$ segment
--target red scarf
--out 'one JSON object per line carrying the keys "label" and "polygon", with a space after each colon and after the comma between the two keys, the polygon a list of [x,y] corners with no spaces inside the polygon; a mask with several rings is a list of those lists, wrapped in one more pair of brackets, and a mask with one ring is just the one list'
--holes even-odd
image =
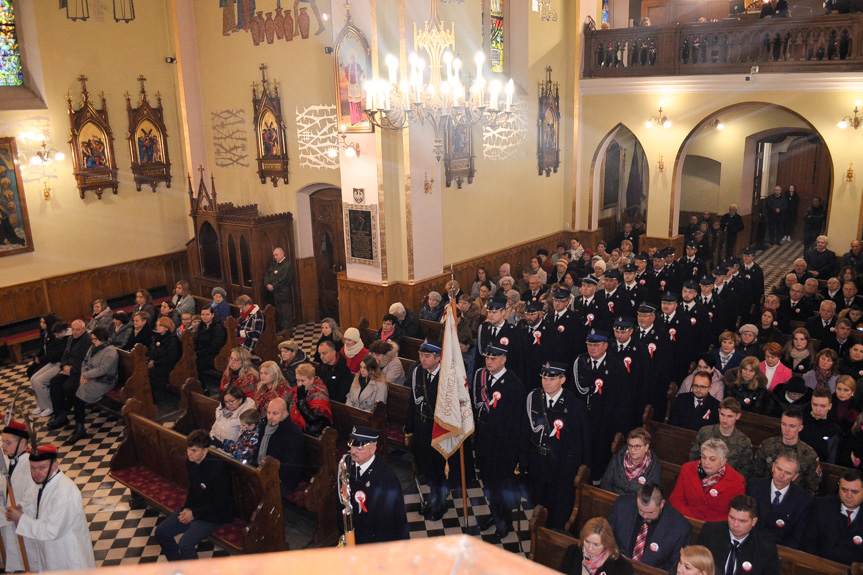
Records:
{"label": "red scarf", "polygon": [[645,474],[651,462],[652,457],[651,455],[651,451],[648,449],[641,463],[636,466],[632,461],[629,451],[627,450],[624,455],[624,468],[626,475],[627,481],[631,481],[637,477]]}
{"label": "red scarf", "polygon": [[[331,406],[329,401],[327,389],[320,378],[315,377],[312,385],[308,387],[305,401],[312,410],[317,412],[325,417],[332,423],[332,415]],[[303,432],[306,427],[306,423],[297,406],[297,387],[290,388],[290,418]]]}
{"label": "red scarf", "polygon": [[710,487],[711,487],[720,482],[724,477],[727,469],[727,465],[723,465],[719,471],[714,474],[707,476],[702,479],[702,486],[706,492]]}

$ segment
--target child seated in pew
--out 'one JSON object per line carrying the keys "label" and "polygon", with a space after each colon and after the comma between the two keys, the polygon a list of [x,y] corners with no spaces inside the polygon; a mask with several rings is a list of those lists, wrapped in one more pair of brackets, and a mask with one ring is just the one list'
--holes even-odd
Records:
{"label": "child seated in pew", "polygon": [[[252,461],[260,439],[258,425],[260,419],[260,415],[256,409],[248,409],[240,414],[241,432],[236,441],[228,440],[222,441],[218,446],[222,451],[244,463]],[[214,439],[212,444],[217,445]]]}

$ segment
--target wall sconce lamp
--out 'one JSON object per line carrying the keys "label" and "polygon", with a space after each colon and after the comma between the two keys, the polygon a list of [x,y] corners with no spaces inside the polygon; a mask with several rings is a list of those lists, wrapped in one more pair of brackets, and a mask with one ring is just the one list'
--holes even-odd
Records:
{"label": "wall sconce lamp", "polygon": [[664,171],[664,167],[663,156],[661,155],[660,154],[657,169],[659,173],[663,173]]}
{"label": "wall sconce lamp", "polygon": [[45,141],[47,136],[46,132],[34,137],[29,134],[21,135],[25,138],[31,138],[40,140],[41,150],[36,151],[28,158],[23,152],[19,153],[19,158],[23,163],[27,163],[32,166],[46,166],[51,164],[55,161],[62,161],[65,157],[65,155],[53,148],[48,149]]}
{"label": "wall sconce lamp", "polygon": [[51,198],[51,192],[52,190],[47,179],[44,181],[43,190],[43,196],[46,201],[49,201]]}
{"label": "wall sconce lamp", "polygon": [[663,113],[663,105],[661,102],[659,105],[658,115],[652,116],[645,124],[647,128],[651,128],[655,125],[664,127],[665,128],[670,128],[671,124],[670,120]]}
{"label": "wall sconce lamp", "polygon": [[849,167],[847,171],[846,170],[845,181],[848,182],[852,182],[854,178],[854,174],[853,170],[852,163],[853,162],[849,161]]}
{"label": "wall sconce lamp", "polygon": [[714,128],[720,131],[724,130],[725,126],[721,121],[719,118],[717,118],[705,125],[705,129]]}
{"label": "wall sconce lamp", "polygon": [[341,125],[339,130],[337,146],[330,148],[327,153],[331,158],[335,158],[338,154],[340,148],[345,150],[345,155],[349,157],[360,157],[360,145],[356,142],[346,142],[346,126]]}
{"label": "wall sconce lamp", "polygon": [[850,126],[857,130],[863,124],[863,117],[858,117],[858,111],[862,103],[859,100],[855,102],[855,107],[853,111],[854,115],[853,119],[850,115],[842,119],[837,125],[841,129],[845,129]]}

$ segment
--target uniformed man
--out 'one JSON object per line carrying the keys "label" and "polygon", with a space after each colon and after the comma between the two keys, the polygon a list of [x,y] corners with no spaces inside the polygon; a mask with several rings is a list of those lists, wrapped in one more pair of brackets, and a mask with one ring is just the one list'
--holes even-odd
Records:
{"label": "uniformed man", "polygon": [[559,333],[555,340],[554,359],[568,365],[574,361],[578,354],[583,352],[585,331],[582,320],[572,310],[568,309],[571,293],[565,287],[561,287],[552,292],[552,301],[553,313],[549,314],[548,319],[554,329]]}
{"label": "uniformed man", "polygon": [[682,302],[678,309],[689,317],[693,330],[694,340],[691,347],[691,353],[700,354],[708,351],[712,343],[716,343],[719,334],[716,334],[716,338],[713,337],[713,328],[710,317],[707,310],[697,302],[696,298],[699,292],[699,287],[695,280],[691,279],[687,279],[683,284],[681,292]]}
{"label": "uniformed man", "polygon": [[25,511],[21,506],[5,508],[6,519],[16,524],[16,534],[36,540],[36,558],[42,571],[68,570],[96,568],[92,543],[80,492],[75,483],[60,470],[55,446],[48,444],[38,447],[35,454],[30,455],[30,472],[32,479],[38,486],[35,509]]}
{"label": "uniformed man", "polygon": [[803,416],[798,408],[790,408],[782,413],[780,422],[781,430],[781,436],[769,438],[763,441],[754,459],[753,472],[754,478],[767,477],[770,473],[772,465],[780,453],[786,450],[796,451],[800,466],[799,478],[794,482],[812,496],[816,496],[822,475],[819,459],[814,449],[799,439],[799,434],[803,427]]}
{"label": "uniformed man", "polygon": [[621,276],[618,270],[614,269],[605,271],[602,278],[604,289],[596,294],[598,309],[598,315],[595,328],[604,331],[608,331],[612,329],[616,317],[621,316],[631,317],[634,315],[635,307],[631,299],[619,286]]}
{"label": "uniformed man", "polygon": [[635,322],[633,318],[620,316],[616,319],[613,326],[615,340],[609,347],[609,354],[621,361],[626,369],[626,382],[624,386],[625,393],[630,394],[632,411],[629,417],[629,428],[641,427],[645,407],[650,401],[650,394],[654,385],[652,374],[649,370],[650,360],[646,345],[633,338],[633,333]]}
{"label": "uniformed man", "polygon": [[[0,439],[7,472],[0,480],[2,487],[1,499],[4,506],[11,505],[11,500],[8,496],[10,492],[14,495],[15,503],[31,513],[35,509],[38,487],[34,482],[30,473],[28,446],[29,434],[24,424],[17,421],[10,421],[0,435]],[[0,517],[0,531],[2,531],[2,541],[5,548],[5,571],[8,573],[25,570],[20,547],[14,524],[7,521],[4,517]],[[37,572],[41,570],[38,563],[38,547],[35,540],[22,537],[28,557],[30,572]]]}
{"label": "uniformed man", "polygon": [[356,544],[375,543],[409,539],[410,533],[404,503],[404,497],[400,481],[383,459],[375,457],[379,432],[370,428],[354,425],[349,442],[351,465],[349,480],[351,492],[351,502]]}
{"label": "uniformed man", "polygon": [[519,347],[523,352],[522,369],[516,373],[524,376],[523,383],[526,389],[533,389],[540,386],[539,368],[546,362],[553,359],[555,350],[559,347],[555,341],[559,334],[548,321],[544,321],[543,303],[538,301],[531,301],[526,303],[525,312],[525,319],[520,322],[518,328],[518,334],[520,338]]}
{"label": "uniformed man", "polygon": [[562,529],[572,512],[575,496],[574,479],[580,465],[590,460],[591,442],[591,430],[584,404],[570,391],[562,387],[566,366],[556,362],[550,362],[542,367],[542,388],[531,391],[527,397],[527,423],[520,446],[520,470],[527,474],[533,505],[544,505],[549,511],[548,524],[550,528]]}
{"label": "uniformed man", "polygon": [[638,284],[644,288],[647,295],[651,294],[652,284],[652,279],[648,269],[648,263],[650,259],[649,255],[645,252],[640,252],[634,256],[634,263],[637,269],[635,280]]}
{"label": "uniformed man", "polygon": [[737,295],[726,279],[729,273],[728,268],[721,266],[714,269],[712,273],[714,279],[713,296],[721,301],[724,312],[722,326],[723,330],[735,331],[736,327],[738,310],[738,302]]}
{"label": "uniformed man", "polygon": [[573,306],[573,310],[577,316],[581,318],[584,326],[587,331],[595,328],[599,312],[598,307],[598,301],[595,296],[597,285],[597,281],[591,277],[587,277],[582,280],[579,290],[582,297],[574,299]]}
{"label": "uniformed man", "polygon": [[713,296],[714,282],[712,276],[704,276],[699,281],[700,296],[697,299],[698,302],[707,313],[710,323],[710,338],[711,342],[718,342],[719,335],[724,331],[727,324],[725,305],[723,301]]}
{"label": "uniformed man", "polygon": [[668,273],[673,279],[673,286],[668,289],[679,289],[680,284],[679,275],[679,271],[675,259],[675,246],[668,246],[661,251],[665,258],[665,268]]}
{"label": "uniformed man", "polygon": [[277,311],[282,331],[292,329],[293,278],[294,274],[293,268],[284,251],[281,247],[276,247],[273,251],[273,260],[264,276],[263,283],[272,299]]}
{"label": "uniformed man", "polygon": [[748,317],[750,303],[753,296],[748,292],[749,284],[745,282],[740,273],[740,266],[741,260],[733,256],[729,256],[723,261],[722,265],[728,269],[726,280],[726,284],[734,293],[737,306],[735,313],[735,322],[738,317]]}
{"label": "uniformed man", "polygon": [[700,460],[701,454],[701,445],[706,441],[713,438],[721,439],[728,447],[727,462],[733,469],[743,475],[744,479],[749,480],[752,475],[751,469],[752,451],[751,440],[742,432],[736,429],[736,423],[742,415],[742,407],[737,399],[728,396],[720,403],[719,412],[719,424],[707,425],[700,428],[692,445],[689,453],[690,461]]}
{"label": "uniformed man", "polygon": [[518,450],[509,447],[517,446],[523,425],[525,398],[524,386],[515,373],[506,369],[507,352],[505,348],[489,345],[484,352],[485,367],[476,371],[474,375],[472,400],[475,421],[474,446],[477,467],[481,475],[490,516],[479,523],[480,531],[496,526],[495,535],[501,539],[505,538],[511,529],[512,511],[518,504],[518,491],[515,479],[515,470],[518,463]]}
{"label": "uniformed man", "polygon": [[479,326],[477,338],[476,352],[474,365],[478,366],[483,364],[484,360],[482,355],[483,351],[488,345],[493,344],[506,348],[509,354],[510,369],[521,372],[519,362],[520,356],[518,346],[520,342],[517,336],[517,330],[515,326],[507,322],[507,298],[500,294],[487,303],[487,319]]}
{"label": "uniformed man", "polygon": [[668,359],[669,336],[662,326],[656,324],[656,308],[648,303],[642,303],[637,309],[637,318],[638,328],[634,333],[634,337],[648,350],[649,362],[647,370],[653,383],[648,393],[648,401],[654,408],[654,421],[664,421],[667,405],[667,394],[670,381],[670,366]]}
{"label": "uniformed man", "polygon": [[[757,308],[761,298],[765,292],[764,281],[764,273],[761,267],[755,261],[756,250],[752,247],[747,247],[742,250],[743,258],[743,266],[741,269],[741,275],[743,280],[747,285],[751,299],[748,303],[749,306],[754,305],[757,313]],[[754,323],[756,318],[750,313],[749,320]]]}
{"label": "uniformed man", "polygon": [[670,290],[676,282],[676,278],[673,278],[666,268],[665,254],[663,250],[659,250],[653,254],[652,261],[653,268],[648,272],[651,279],[648,289],[648,293],[649,301],[653,303],[660,303],[663,294]]}
{"label": "uniformed man", "polygon": [[696,242],[690,240],[685,247],[685,255],[678,260],[676,266],[678,273],[679,281],[681,284],[688,280],[697,280],[706,272],[706,268],[702,260],[697,257],[697,252],[698,246]]}
{"label": "uniformed man", "polygon": [[623,284],[620,286],[623,291],[630,299],[633,309],[636,309],[638,305],[644,302],[647,297],[647,290],[636,280],[637,272],[637,267],[632,263],[626,265],[622,268],[623,278]]}
{"label": "uniformed man", "polygon": [[607,333],[592,331],[587,337],[587,353],[580,355],[572,366],[576,397],[582,401],[586,407],[594,441],[590,460],[591,476],[597,478],[602,477],[611,455],[611,447],[615,433],[627,433],[633,397],[625,389],[627,378],[626,370],[621,360],[607,353],[609,342]]}
{"label": "uniformed man", "polygon": [[406,442],[412,447],[418,470],[425,476],[430,490],[429,500],[423,511],[423,516],[431,521],[439,521],[446,512],[448,492],[445,473],[446,462],[440,453],[432,447],[431,443],[438,389],[441,355],[441,345],[436,342],[424,341],[419,350],[419,362],[413,366],[407,380],[411,388],[411,401],[405,428]]}
{"label": "uniformed man", "polygon": [[696,356],[691,352],[693,340],[693,329],[690,318],[678,312],[678,297],[676,293],[668,291],[663,294],[661,304],[661,313],[658,318],[660,324],[668,333],[667,347],[669,351],[670,375],[672,381],[682,382],[689,373],[689,366]]}

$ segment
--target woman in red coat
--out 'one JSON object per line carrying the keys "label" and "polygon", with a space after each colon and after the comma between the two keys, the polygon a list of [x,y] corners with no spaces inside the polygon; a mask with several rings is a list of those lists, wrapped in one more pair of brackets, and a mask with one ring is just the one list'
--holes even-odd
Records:
{"label": "woman in red coat", "polygon": [[369,352],[364,346],[358,329],[352,327],[347,329],[343,335],[344,344],[339,353],[344,357],[349,368],[352,374],[356,374],[359,370],[360,362]]}
{"label": "woman in red coat", "polygon": [[701,449],[701,460],[686,463],[682,467],[669,501],[673,507],[685,516],[705,521],[727,521],[730,500],[737,495],[745,494],[745,482],[742,476],[727,464],[728,447],[721,439],[714,438],[703,443]]}

